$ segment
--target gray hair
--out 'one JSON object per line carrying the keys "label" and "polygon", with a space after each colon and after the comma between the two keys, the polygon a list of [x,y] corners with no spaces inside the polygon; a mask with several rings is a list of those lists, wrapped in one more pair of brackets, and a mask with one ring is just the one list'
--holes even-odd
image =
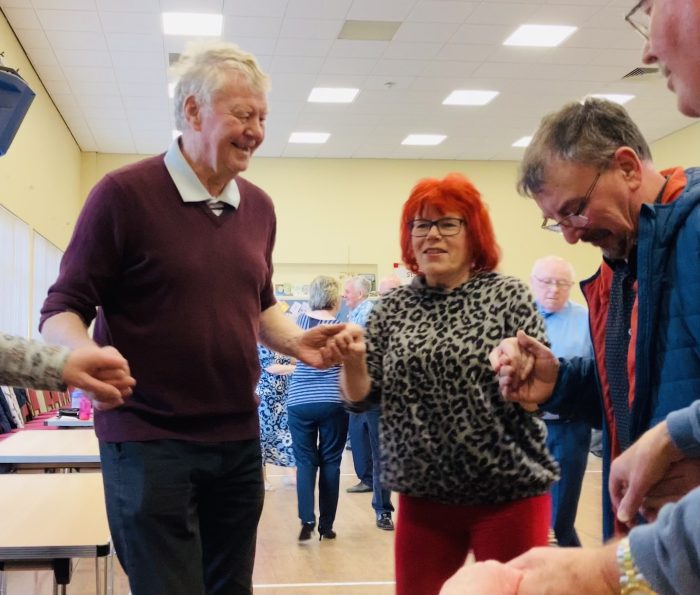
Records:
{"label": "gray hair", "polygon": [[362,296],[366,297],[370,294],[372,284],[370,280],[365,277],[361,275],[358,275],[350,278],[349,282]]}
{"label": "gray hair", "polygon": [[311,281],[309,292],[309,305],[312,310],[328,310],[334,308],[339,303],[340,297],[340,289],[339,282],[333,277],[320,275]]}
{"label": "gray hair", "polygon": [[185,125],[184,104],[187,97],[194,96],[200,105],[211,105],[212,96],[223,87],[234,72],[240,75],[245,83],[258,92],[267,93],[270,88],[269,78],[261,69],[256,59],[253,55],[242,50],[235,44],[223,42],[195,42],[189,44],[184,52],[173,66],[172,71],[178,78],[174,94],[174,112],[176,125],[179,130],[183,130]]}
{"label": "gray hair", "polygon": [[559,263],[564,265],[567,269],[570,275],[570,280],[573,281],[575,280],[576,276],[575,270],[573,266],[570,262],[563,258],[555,255],[550,255],[538,259],[534,262],[533,267],[531,273],[532,276],[535,276],[537,271],[541,266],[552,263]]}
{"label": "gray hair", "polygon": [[651,151],[641,132],[624,108],[618,104],[605,100],[588,97],[584,102],[571,102],[557,112],[545,116],[526,151],[521,162],[517,190],[522,195],[531,197],[540,191],[546,180],[546,171],[552,160],[556,159],[592,166],[601,171],[608,169],[615,152],[621,147],[631,147],[642,161],[652,161]]}

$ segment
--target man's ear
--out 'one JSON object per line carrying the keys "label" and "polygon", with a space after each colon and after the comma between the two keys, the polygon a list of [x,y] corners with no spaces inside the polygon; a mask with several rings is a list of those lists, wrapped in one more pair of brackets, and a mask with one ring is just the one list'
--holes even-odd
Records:
{"label": "man's ear", "polygon": [[622,175],[625,182],[629,184],[632,189],[638,188],[641,183],[643,166],[640,158],[632,148],[624,146],[617,149],[614,154],[613,160]]}
{"label": "man's ear", "polygon": [[194,95],[189,95],[185,100],[183,106],[183,112],[186,120],[189,124],[190,128],[194,130],[199,130],[201,119],[201,109],[199,104]]}

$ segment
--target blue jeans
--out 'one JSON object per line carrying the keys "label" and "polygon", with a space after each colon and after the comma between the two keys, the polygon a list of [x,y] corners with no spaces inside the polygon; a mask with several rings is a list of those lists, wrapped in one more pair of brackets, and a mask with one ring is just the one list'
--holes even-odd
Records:
{"label": "blue jeans", "polygon": [[203,443],[175,440],[159,440],[143,442],[99,443],[109,525],[117,555],[128,576],[131,592],[135,595],[251,595],[257,526],[262,510],[264,493],[260,444],[258,439],[231,442]]}
{"label": "blue jeans", "polygon": [[381,471],[380,454],[379,421],[381,413],[381,409],[379,405],[372,405],[367,411],[357,414],[359,418],[361,426],[368,437],[371,449],[372,471],[372,480],[371,484],[373,488],[372,506],[378,516],[384,512],[393,512],[394,508],[390,499],[391,494],[390,490],[383,488],[380,478]]}
{"label": "blue jeans", "polygon": [[328,530],[333,528],[337,507],[339,490],[340,464],[347,436],[348,414],[340,402],[323,402],[297,405],[288,408],[288,420],[292,438],[294,454],[297,466],[297,480],[298,514],[302,523],[316,522],[314,499],[317,471],[319,476],[319,530]]}
{"label": "blue jeans", "polygon": [[364,413],[349,413],[349,426],[348,430],[350,438],[354,469],[357,476],[360,481],[369,487],[373,487],[373,450],[371,446],[369,434],[365,422]]}
{"label": "blue jeans", "polygon": [[581,545],[575,528],[576,514],[589,452],[591,436],[591,428],[587,423],[579,421],[545,421],[548,432],[546,444],[550,451],[559,464],[560,468],[560,480],[552,485],[550,492],[552,500],[552,518],[551,522],[557,542],[561,547],[575,547]]}

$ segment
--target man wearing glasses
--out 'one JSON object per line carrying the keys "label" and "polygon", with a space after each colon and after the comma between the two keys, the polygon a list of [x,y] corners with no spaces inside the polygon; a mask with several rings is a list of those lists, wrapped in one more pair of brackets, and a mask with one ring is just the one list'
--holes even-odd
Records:
{"label": "man wearing glasses", "polygon": [[[530,280],[532,292],[539,312],[544,320],[546,333],[556,357],[592,357],[593,353],[588,326],[588,311],[582,306],[569,300],[571,289],[574,284],[574,270],[569,262],[559,256],[549,256],[539,259],[534,263]],[[591,442],[591,426],[585,421],[569,418],[552,413],[544,413],[542,418],[547,426],[547,447],[560,466],[560,479],[552,485],[550,492],[552,501],[551,524],[557,544],[562,547],[577,547],[581,545],[575,527],[576,515]]]}
{"label": "man wearing glasses", "polygon": [[[606,487],[611,461],[668,413],[689,405],[697,396],[697,384],[700,377],[700,359],[692,347],[700,348],[700,302],[697,298],[700,281],[700,260],[697,256],[700,239],[700,170],[673,169],[659,173],[652,163],[650,150],[639,130],[622,106],[604,100],[588,99],[583,103],[573,103],[544,118],[521,163],[518,191],[533,198],[544,216],[543,229],[560,232],[568,243],[587,242],[601,249],[604,258],[598,273],[581,284],[587,302],[595,359],[574,358],[559,361],[544,346],[526,337],[519,338],[519,347],[535,354],[537,365],[525,383],[520,383],[509,364],[500,368],[502,390],[507,399],[539,405],[545,410],[603,426],[603,483]],[[615,522],[609,494],[603,490],[603,531],[605,540],[627,528]],[[503,343],[504,351],[515,344],[515,338]]]}

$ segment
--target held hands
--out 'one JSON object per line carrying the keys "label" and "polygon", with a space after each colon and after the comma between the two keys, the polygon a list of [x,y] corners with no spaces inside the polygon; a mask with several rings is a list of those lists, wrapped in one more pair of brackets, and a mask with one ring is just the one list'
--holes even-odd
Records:
{"label": "held hands", "polygon": [[303,362],[313,367],[320,369],[325,369],[340,363],[340,359],[336,357],[334,352],[330,348],[334,343],[334,338],[341,333],[342,333],[347,325],[343,324],[335,325],[329,325],[321,324],[301,334],[298,340],[297,347],[295,355]]}
{"label": "held hands", "polygon": [[128,397],[132,392],[132,388],[135,384],[135,380],[130,374],[128,363],[114,347],[99,347],[95,345],[88,345],[74,349],[69,355],[63,370],[63,379],[66,384],[80,388],[92,394],[94,409],[103,410],[114,408],[124,404],[124,397]]}
{"label": "held hands", "polygon": [[364,339],[364,332],[361,326],[351,323],[347,323],[343,331],[334,337],[332,341],[329,341],[328,349],[331,356],[339,362],[342,362],[347,365],[359,364],[363,361],[366,355],[366,345]]}
{"label": "held hands", "polygon": [[520,330],[514,338],[504,339],[489,355],[490,364],[498,377],[500,390],[505,399],[521,403],[525,408],[532,410],[539,404],[547,400],[551,395],[557,380],[559,365],[558,360],[550,350],[544,345]]}
{"label": "held hands", "polygon": [[[609,488],[613,509],[617,511],[617,517],[621,522],[631,525],[638,510],[642,512],[643,501],[648,495],[653,499],[678,487],[678,476],[683,474],[683,469],[676,469],[672,475],[676,477],[672,483],[663,488],[662,484],[666,483],[672,464],[682,459],[682,453],[673,445],[665,420],[644,433],[637,441],[612,462],[609,480]],[[644,506],[651,512],[657,502],[647,501]],[[653,486],[658,486],[655,491],[654,496]]]}
{"label": "held hands", "polygon": [[464,565],[458,572],[445,582],[439,595],[517,595],[519,584],[522,578],[522,572],[516,569],[493,560]]}

